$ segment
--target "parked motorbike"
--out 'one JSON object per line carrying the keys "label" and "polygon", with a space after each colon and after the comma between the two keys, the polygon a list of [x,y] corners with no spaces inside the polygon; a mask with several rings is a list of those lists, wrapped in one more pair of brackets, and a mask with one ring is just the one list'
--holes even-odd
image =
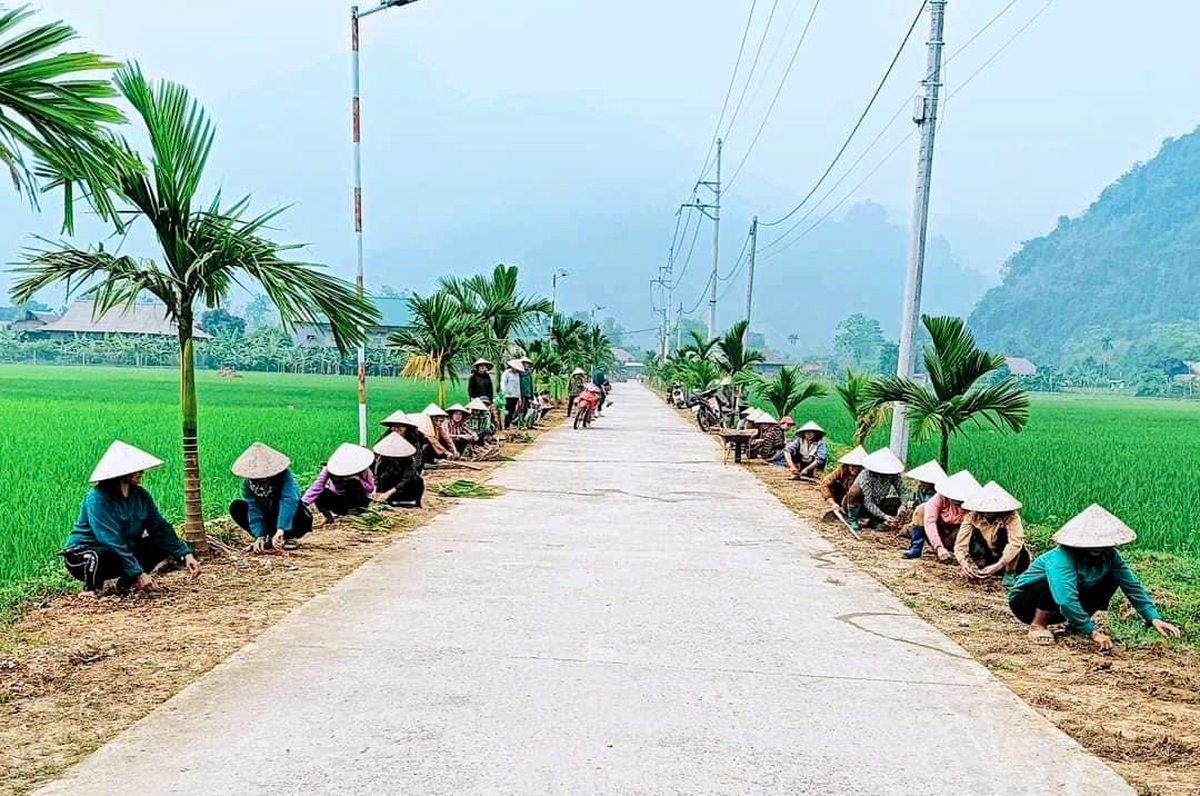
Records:
{"label": "parked motorbike", "polygon": [[704,433],[708,433],[713,426],[721,427],[722,419],[722,410],[720,401],[712,394],[695,396],[688,401],[688,406],[694,414],[699,427]]}

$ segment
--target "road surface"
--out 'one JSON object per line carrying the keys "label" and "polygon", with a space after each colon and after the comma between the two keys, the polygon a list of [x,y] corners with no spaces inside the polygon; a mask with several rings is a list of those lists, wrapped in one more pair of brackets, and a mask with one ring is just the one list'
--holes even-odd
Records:
{"label": "road surface", "polygon": [[1121,778],[1021,702],[949,639],[917,617],[887,590],[854,568],[742,469],[722,465],[717,447],[638,384],[618,385],[614,406],[588,431],[562,427],[545,436],[494,478],[507,492],[492,500],[466,501],[407,537],[305,606],[40,792],[44,796],[375,794],[913,794],[930,795],[1131,794]]}

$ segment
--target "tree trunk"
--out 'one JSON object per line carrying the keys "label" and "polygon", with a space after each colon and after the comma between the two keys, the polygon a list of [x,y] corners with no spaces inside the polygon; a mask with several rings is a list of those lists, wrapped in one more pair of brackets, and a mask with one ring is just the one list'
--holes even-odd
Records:
{"label": "tree trunk", "polygon": [[192,319],[189,301],[179,317],[180,367],[180,403],[181,411],[184,475],[185,531],[186,539],[199,554],[207,553],[208,549],[203,519],[201,487],[201,476],[199,467],[197,409],[193,341],[192,336]]}
{"label": "tree trunk", "polygon": [[940,463],[943,469],[948,472],[948,457],[949,453],[948,448],[948,432],[945,428],[941,428],[941,435]]}
{"label": "tree trunk", "polygon": [[444,378],[439,380],[439,389],[438,394],[439,400],[438,405],[444,408],[445,402],[445,382]]}

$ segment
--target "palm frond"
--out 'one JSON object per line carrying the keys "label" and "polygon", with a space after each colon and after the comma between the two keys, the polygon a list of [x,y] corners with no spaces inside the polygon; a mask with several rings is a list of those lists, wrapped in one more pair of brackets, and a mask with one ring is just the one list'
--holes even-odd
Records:
{"label": "palm frond", "polygon": [[[959,412],[964,420],[974,418],[982,418],[997,428],[1007,427],[1015,432],[1020,432],[1027,424],[1030,412],[1030,401],[1027,392],[1016,378],[1010,377],[970,392],[963,398]],[[955,430],[961,429],[961,423],[955,426]]]}

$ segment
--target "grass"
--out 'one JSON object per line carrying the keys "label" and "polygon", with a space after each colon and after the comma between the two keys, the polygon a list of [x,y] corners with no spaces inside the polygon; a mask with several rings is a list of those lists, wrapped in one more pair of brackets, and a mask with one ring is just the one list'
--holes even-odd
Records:
{"label": "grass", "polygon": [[[164,466],[148,472],[144,482],[168,520],[182,522],[182,466],[177,375],[174,370],[0,365],[0,530],[0,607],[37,591],[62,587],[65,578],[57,555],[76,517],[93,466],[114,437],[143,448],[164,460]],[[205,516],[222,516],[240,488],[240,480],[228,470],[234,459],[252,442],[258,439],[288,454],[300,483],[313,476],[338,443],[357,440],[355,377],[251,373],[231,380],[203,370],[198,374],[199,430]],[[380,419],[397,409],[417,412],[436,399],[437,384],[377,377],[369,382],[370,441],[374,441]],[[450,403],[466,398],[455,388],[447,395]]]}
{"label": "grass", "polygon": [[460,480],[437,486],[437,493],[444,497],[469,498],[490,498],[495,496],[500,492],[494,487],[468,480]]}

